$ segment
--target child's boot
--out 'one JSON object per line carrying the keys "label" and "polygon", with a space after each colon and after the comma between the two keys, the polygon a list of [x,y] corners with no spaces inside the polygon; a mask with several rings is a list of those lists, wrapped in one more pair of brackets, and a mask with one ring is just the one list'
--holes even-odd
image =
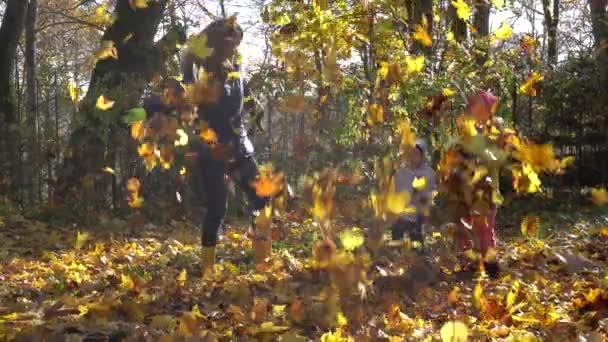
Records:
{"label": "child's boot", "polygon": [[203,246],[201,250],[201,264],[202,276],[213,270],[213,267],[215,263],[215,246]]}

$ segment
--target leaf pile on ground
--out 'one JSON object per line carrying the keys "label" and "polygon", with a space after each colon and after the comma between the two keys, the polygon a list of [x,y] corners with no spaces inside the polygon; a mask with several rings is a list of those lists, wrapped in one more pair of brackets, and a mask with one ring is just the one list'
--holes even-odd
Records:
{"label": "leaf pile on ground", "polygon": [[321,240],[314,222],[276,222],[274,254],[268,271],[259,273],[254,270],[250,242],[243,224],[228,225],[218,247],[218,264],[212,274],[202,279],[199,267],[199,229],[180,221],[166,226],[143,225],[135,230],[128,221],[108,220],[98,227],[53,227],[12,214],[0,220],[0,339],[30,341],[191,341],[298,341],[317,340],[326,341],[485,340],[508,341],[573,340],[583,337],[590,341],[600,341],[608,336],[608,228],[580,222],[540,238],[519,236],[500,243],[498,255],[503,271],[499,279],[489,279],[482,274],[464,279],[453,274],[454,258],[446,231],[429,233],[427,257],[419,257],[407,244],[394,246],[384,241],[374,247],[364,228],[346,226],[335,242]]}

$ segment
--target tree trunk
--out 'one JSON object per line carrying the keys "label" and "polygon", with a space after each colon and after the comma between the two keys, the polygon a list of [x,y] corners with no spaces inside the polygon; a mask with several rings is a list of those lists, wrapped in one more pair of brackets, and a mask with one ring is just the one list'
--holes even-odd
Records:
{"label": "tree trunk", "polygon": [[485,2],[486,1],[477,0],[475,4],[476,11],[474,16],[473,23],[475,29],[480,36],[484,37],[489,35],[489,28],[490,8],[490,4]]}
{"label": "tree trunk", "polygon": [[[0,28],[0,117],[1,121],[0,134],[0,190],[9,192],[9,197],[16,200],[18,196],[18,162],[19,158],[18,143],[18,120],[16,111],[14,87],[12,78],[18,43],[22,33],[24,25],[24,20],[27,8],[27,2],[23,0],[8,0]],[[4,185],[8,185],[7,189]]]}
{"label": "tree trunk", "polygon": [[[608,0],[589,0],[592,23],[592,28],[597,54],[597,61],[600,71],[600,76],[601,84],[608,85],[608,12],[607,8],[608,4]],[[605,91],[603,97],[601,100],[604,105],[608,105],[608,96]]]}
{"label": "tree trunk", "polygon": [[[65,159],[58,176],[58,184],[55,194],[55,200],[63,200],[71,189],[78,187],[82,177],[89,175],[99,176],[106,161],[106,142],[110,141],[120,129],[126,129],[120,126],[121,112],[137,106],[146,85],[161,69],[164,58],[177,52],[176,42],[186,40],[183,31],[177,30],[170,32],[155,45],[154,40],[168,0],[149,2],[147,8],[134,10],[130,6],[128,0],[118,0],[114,12],[116,20],[105,32],[102,41],[112,41],[117,50],[117,58],[106,58],[97,62],[93,71],[89,88],[85,97],[81,102],[76,118],[76,124],[69,140],[70,155]],[[102,95],[116,102],[113,108],[107,111],[101,111],[96,108],[96,100]],[[99,196],[104,196],[108,193],[100,193]]]}
{"label": "tree trunk", "polygon": [[450,5],[448,11],[448,15],[450,19],[451,23],[451,27],[454,37],[457,42],[461,42],[467,39],[467,23],[463,20],[458,17],[456,9],[454,6]]}
{"label": "tree trunk", "polygon": [[557,41],[557,31],[559,19],[559,0],[553,0],[552,13],[550,7],[550,0],[542,0],[545,24],[547,28],[547,59],[549,67],[553,68],[557,63],[558,58]]}
{"label": "tree trunk", "polygon": [[26,104],[25,127],[26,131],[25,142],[26,149],[24,157],[23,168],[23,187],[25,191],[26,197],[25,203],[34,204],[38,190],[36,186],[37,182],[37,173],[39,160],[38,156],[37,121],[37,93],[36,70],[36,30],[37,8],[37,0],[30,0],[26,16],[25,37],[25,60],[26,82]]}

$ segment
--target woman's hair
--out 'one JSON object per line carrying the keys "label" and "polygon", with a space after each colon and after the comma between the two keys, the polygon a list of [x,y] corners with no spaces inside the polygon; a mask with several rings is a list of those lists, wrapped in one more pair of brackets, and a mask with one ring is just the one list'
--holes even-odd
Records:
{"label": "woman's hair", "polygon": [[236,16],[232,16],[227,18],[218,19],[212,22],[205,27],[202,32],[204,34],[207,36],[207,45],[212,48],[220,46],[223,42],[224,38],[229,35],[233,36],[241,41],[243,37],[243,31],[239,24],[236,21]]}

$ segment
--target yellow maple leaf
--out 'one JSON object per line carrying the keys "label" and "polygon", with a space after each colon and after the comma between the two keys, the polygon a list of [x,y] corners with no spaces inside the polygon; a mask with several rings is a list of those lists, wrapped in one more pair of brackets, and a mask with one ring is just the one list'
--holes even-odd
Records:
{"label": "yellow maple leaf", "polygon": [[143,138],[145,130],[143,121],[139,120],[133,122],[131,128],[131,135],[133,139],[139,140]]}
{"label": "yellow maple leaf", "polygon": [[532,215],[527,215],[522,219],[521,224],[521,233],[527,236],[535,236],[537,233],[538,229],[540,226],[540,219],[538,216]]}
{"label": "yellow maple leaf", "polygon": [[176,279],[176,280],[180,286],[184,286],[185,283],[187,279],[187,272],[185,268],[180,272],[180,273]]}
{"label": "yellow maple leaf", "polygon": [[604,188],[595,188],[591,190],[591,194],[593,203],[597,205],[603,205],[608,204],[608,191]]}
{"label": "yellow maple leaf", "polygon": [[497,29],[495,33],[495,37],[502,40],[506,40],[510,38],[512,36],[513,32],[513,31],[510,25],[509,25],[506,21],[502,23],[501,27]]}
{"label": "yellow maple leaf", "polygon": [[177,129],[176,132],[178,139],[175,140],[174,145],[177,146],[186,146],[188,143],[188,136],[183,129]]}
{"label": "yellow maple leaf", "polygon": [[432,40],[428,32],[428,29],[426,25],[417,24],[415,28],[415,31],[413,36],[415,40],[419,41],[424,47],[428,47],[432,45]]}
{"label": "yellow maple leaf", "polygon": [[456,92],[453,90],[449,88],[444,88],[442,91],[442,95],[447,96],[445,97],[449,97],[455,94]]}
{"label": "yellow maple leaf", "polygon": [[563,169],[570,167],[575,164],[575,157],[571,156],[567,156],[567,157],[562,158],[560,162],[560,168]]}
{"label": "yellow maple leaf", "polygon": [[369,106],[369,111],[368,122],[371,126],[378,123],[382,123],[384,120],[384,111],[383,107],[379,104],[373,104]]}
{"label": "yellow maple leaf", "polygon": [[138,148],[138,154],[143,158],[146,165],[147,170],[151,170],[157,165],[157,161],[158,157],[156,153],[156,149],[154,145],[149,143],[143,143],[145,144],[141,144]]}
{"label": "yellow maple leaf", "polygon": [[79,231],[78,230],[75,242],[75,249],[81,249],[84,245],[85,242],[88,241],[89,237],[89,233],[88,232],[84,232],[82,233]]}
{"label": "yellow maple leaf", "polygon": [[364,239],[361,233],[358,230],[352,229],[342,231],[339,235],[340,240],[344,249],[348,251],[352,251],[363,244]]}
{"label": "yellow maple leaf", "polygon": [[408,56],[405,57],[405,60],[407,67],[408,74],[411,76],[415,74],[423,71],[425,59],[423,55],[418,56],[414,57],[408,55]]}
{"label": "yellow maple leaf", "polygon": [[103,171],[113,175],[115,174],[115,172],[112,168],[108,167],[105,167],[101,170]]}
{"label": "yellow maple leaf", "polygon": [[459,321],[447,321],[442,327],[440,331],[441,340],[444,342],[464,342],[468,341],[468,330],[465,324]]}
{"label": "yellow maple leaf", "polygon": [[410,199],[410,195],[407,191],[399,192],[394,192],[390,191],[386,196],[386,208],[387,212],[398,215],[402,214],[408,211],[408,206]]}
{"label": "yellow maple leaf", "polygon": [[544,76],[538,72],[533,72],[528,79],[524,84],[520,86],[519,91],[521,93],[523,93],[533,97],[534,96],[536,96],[537,92],[536,86],[537,82],[544,80]]}
{"label": "yellow maple leaf", "polygon": [[451,31],[450,31],[446,33],[446,40],[450,42],[456,41],[455,40],[454,33]]}
{"label": "yellow maple leaf", "polygon": [[277,174],[272,173],[272,169],[265,172],[261,172],[257,179],[250,184],[255,190],[257,195],[263,197],[271,197],[275,195],[281,191],[283,187],[284,174],[281,172]]}
{"label": "yellow maple leaf", "polygon": [[213,49],[208,47],[207,42],[207,38],[206,34],[201,34],[197,35],[194,35],[188,40],[187,45],[189,51],[193,53],[197,58],[204,59],[208,57],[212,54]]}
{"label": "yellow maple leaf", "polygon": [[520,145],[513,154],[513,157],[523,163],[528,165],[537,173],[545,171],[557,171],[560,167],[560,161],[555,158],[553,148],[551,144],[520,143]]}
{"label": "yellow maple leaf", "polygon": [[102,95],[98,97],[96,104],[96,108],[101,110],[104,111],[111,109],[114,105],[115,101],[112,101],[106,98]]}
{"label": "yellow maple leaf", "polygon": [[71,100],[76,103],[80,101],[80,87],[72,80],[70,80],[67,86],[69,95]]}
{"label": "yellow maple leaf", "polygon": [[218,142],[218,137],[216,133],[213,129],[209,127],[207,122],[203,120],[200,127],[200,131],[199,135],[202,140],[206,143],[212,145]]}
{"label": "yellow maple leaf", "polygon": [[534,171],[530,165],[524,164],[522,166],[518,166],[514,167],[512,171],[514,187],[518,193],[525,192],[530,193],[534,193],[540,191],[541,182],[538,174]]}
{"label": "yellow maple leaf", "polygon": [[132,177],[127,182],[127,188],[128,192],[134,193],[139,191],[141,184],[139,180],[139,179]]}
{"label": "yellow maple leaf", "polygon": [[409,120],[404,119],[399,123],[398,132],[400,133],[401,137],[401,147],[413,147],[415,144],[416,140],[416,136],[412,129],[411,125],[409,121]]}
{"label": "yellow maple leaf", "polygon": [[148,6],[148,0],[129,0],[129,2],[131,6],[132,9],[140,9],[147,8]]}
{"label": "yellow maple leaf", "polygon": [[452,6],[456,7],[457,12],[457,16],[462,20],[466,21],[470,18],[471,12],[471,10],[467,3],[462,0],[457,0],[455,1],[451,1]]}
{"label": "yellow maple leaf", "polygon": [[94,61],[105,60],[103,59],[111,58],[118,59],[118,53],[113,41],[109,40],[107,40],[102,42],[101,46],[96,52],[94,55]]}
{"label": "yellow maple leaf", "polygon": [[136,195],[129,199],[128,203],[129,207],[134,208],[141,208],[143,205],[144,201],[143,197]]}
{"label": "yellow maple leaf", "polygon": [[427,181],[425,177],[415,177],[412,183],[413,189],[418,190],[416,191],[421,191],[425,189],[427,185]]}

